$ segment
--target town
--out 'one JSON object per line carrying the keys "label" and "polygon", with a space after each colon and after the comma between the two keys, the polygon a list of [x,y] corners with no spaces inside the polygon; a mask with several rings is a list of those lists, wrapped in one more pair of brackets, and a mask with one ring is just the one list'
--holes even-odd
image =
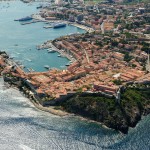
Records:
{"label": "town", "polygon": [[51,48],[60,52],[61,54],[68,55],[71,61],[66,70],[51,69],[46,72],[31,72],[27,73],[18,66],[14,66],[6,61],[9,61],[2,56],[0,58],[0,67],[3,69],[2,74],[6,76],[6,77],[17,78],[22,81],[25,81],[30,88],[32,93],[41,98],[43,98],[46,103],[51,104],[58,100],[64,99],[78,92],[96,93],[100,92],[109,97],[115,96],[118,99],[118,92],[121,87],[122,86],[130,82],[143,82],[150,81],[150,77],[149,73],[150,69],[149,60],[150,30],[150,16],[149,18],[150,10],[149,4],[142,3],[133,5],[127,5],[116,3],[111,4],[107,3],[102,3],[90,5],[84,4],[78,0],[74,3],[65,3],[62,1],[55,1],[54,6],[47,6],[41,9],[39,14],[35,14],[34,17],[44,20],[67,20],[71,24],[81,25],[88,29],[86,34],[74,34],[58,38],[52,41],[45,42],[46,48]]}

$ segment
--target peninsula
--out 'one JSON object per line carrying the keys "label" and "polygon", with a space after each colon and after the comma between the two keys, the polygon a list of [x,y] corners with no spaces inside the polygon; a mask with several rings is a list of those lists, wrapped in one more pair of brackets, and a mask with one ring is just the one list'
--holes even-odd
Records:
{"label": "peninsula", "polygon": [[[149,15],[150,11],[146,4],[142,3],[143,9],[139,9],[139,5],[121,5],[99,4],[89,7],[82,5],[81,9],[76,5],[74,12],[71,8],[66,10],[67,5],[63,5],[63,9],[58,9],[60,13],[51,9],[54,7],[44,7],[38,15],[33,15],[34,19],[41,20],[58,20],[62,19],[68,22],[74,22],[70,25],[80,25],[80,24],[86,28],[88,32],[84,34],[73,34],[65,36],[52,40],[44,42],[40,48],[49,48],[60,53],[60,56],[64,56],[71,60],[66,70],[53,69],[43,72],[26,72],[9,57],[5,51],[0,51],[0,74],[4,77],[4,81],[16,86],[27,95],[36,105],[43,106],[43,109],[52,106],[57,109],[73,113],[102,123],[108,127],[118,130],[124,133],[128,132],[129,127],[135,127],[142,116],[150,113],[150,67],[149,52],[150,42],[149,31],[150,27],[149,22]],[[105,7],[106,9],[102,11],[101,7]],[[72,16],[68,15],[71,10]],[[82,9],[82,16],[80,13]],[[125,24],[126,21],[129,24]]]}

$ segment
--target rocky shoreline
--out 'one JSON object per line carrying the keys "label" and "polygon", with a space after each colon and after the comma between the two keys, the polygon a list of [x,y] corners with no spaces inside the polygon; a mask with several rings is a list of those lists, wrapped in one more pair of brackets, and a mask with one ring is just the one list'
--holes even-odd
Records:
{"label": "rocky shoreline", "polygon": [[[133,88],[127,88],[125,92],[122,95],[120,104],[116,103],[115,102],[113,98],[112,99],[97,95],[98,96],[89,95],[91,94],[87,95],[78,94],[74,97],[60,104],[64,110],[84,117],[101,123],[107,127],[110,128],[121,131],[122,133],[127,134],[130,127],[133,128],[137,125],[137,123],[141,120],[142,116],[146,116],[146,115],[150,114],[150,99],[148,95],[150,94],[150,89],[146,89],[141,91]],[[141,97],[138,99],[137,96]]]}
{"label": "rocky shoreline", "polygon": [[[102,95],[100,96],[87,95],[77,94],[73,97],[61,103],[56,103],[56,105],[54,106],[50,106],[46,107],[41,105],[37,99],[32,97],[27,90],[20,89],[20,86],[15,85],[18,89],[19,90],[24,93],[27,98],[32,102],[37,109],[56,115],[63,117],[64,116],[69,116],[70,114],[74,114],[78,116],[83,119],[84,118],[90,121],[93,121],[101,124],[106,127],[120,131],[125,134],[127,134],[129,129],[129,127],[135,127],[140,120],[141,120],[142,116],[146,116],[146,115],[150,114],[150,99],[146,99],[148,104],[144,106],[140,104],[139,106],[138,102],[136,106],[134,106],[125,104],[125,108],[122,104],[115,103],[115,99],[107,98],[103,97]],[[9,85],[14,87],[14,86],[11,82],[11,84],[6,81]],[[128,106],[131,109],[127,110]],[[149,89],[148,94],[150,94],[150,90]],[[110,100],[112,104],[110,106]],[[79,100],[81,101],[79,103],[78,99]],[[133,101],[134,103],[134,99],[132,99]],[[99,101],[104,100],[101,102]]]}

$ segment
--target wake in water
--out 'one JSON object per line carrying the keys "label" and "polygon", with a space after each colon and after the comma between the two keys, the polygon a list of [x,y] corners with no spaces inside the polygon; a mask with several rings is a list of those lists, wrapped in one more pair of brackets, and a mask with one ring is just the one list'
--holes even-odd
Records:
{"label": "wake in water", "polygon": [[32,149],[29,147],[25,145],[21,145],[23,144],[19,145],[19,147],[23,150],[35,150],[33,149]]}

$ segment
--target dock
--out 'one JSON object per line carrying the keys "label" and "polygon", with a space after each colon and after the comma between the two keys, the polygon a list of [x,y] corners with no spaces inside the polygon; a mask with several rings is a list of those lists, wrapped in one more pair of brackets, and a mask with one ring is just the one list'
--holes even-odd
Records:
{"label": "dock", "polygon": [[35,20],[33,21],[21,23],[21,25],[25,25],[34,23],[41,22],[40,20]]}
{"label": "dock", "polygon": [[49,28],[53,28],[53,26],[45,26],[42,28],[48,29]]}

